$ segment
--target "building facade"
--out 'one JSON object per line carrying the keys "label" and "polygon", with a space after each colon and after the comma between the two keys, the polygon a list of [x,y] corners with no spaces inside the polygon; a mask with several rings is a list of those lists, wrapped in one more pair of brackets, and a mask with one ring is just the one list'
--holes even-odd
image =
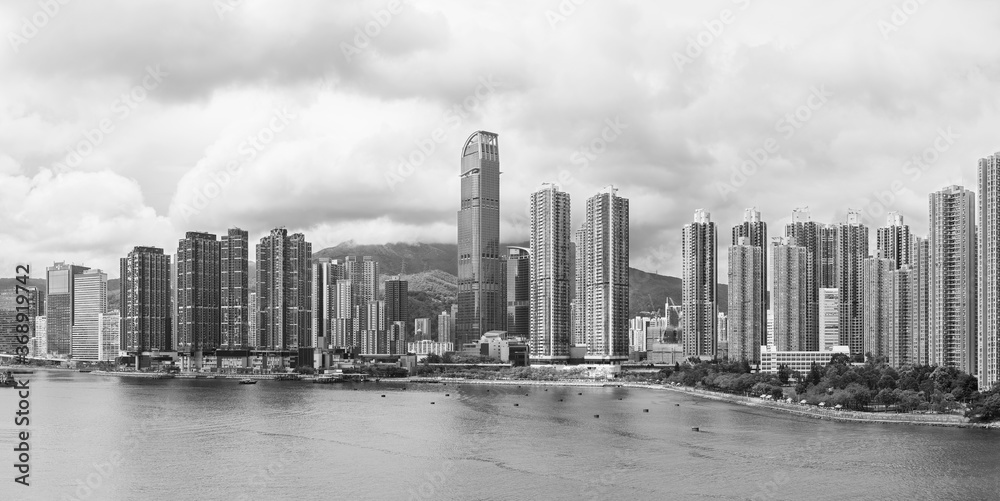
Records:
{"label": "building facade", "polygon": [[682,328],[684,335],[684,355],[711,358],[716,356],[716,332],[717,310],[716,297],[717,275],[717,236],[715,223],[711,221],[710,213],[699,208],[694,214],[693,222],[686,224],[682,231]]}
{"label": "building facade", "polygon": [[504,267],[506,275],[505,279],[506,323],[508,335],[525,338],[529,336],[530,324],[530,252],[527,248],[511,246],[507,248]]}
{"label": "building facade", "polygon": [[250,284],[249,267],[249,240],[247,231],[237,228],[232,228],[221,238],[220,255],[220,272],[221,334],[219,348],[226,350],[242,350],[251,348],[250,312],[249,297]]}
{"label": "building facade", "polygon": [[890,272],[896,268],[893,260],[881,257],[880,253],[874,257],[868,257],[862,260],[863,334],[863,354],[870,354],[878,359],[889,359],[895,348],[892,335],[894,330],[893,299],[894,289]]}
{"label": "building facade", "polygon": [[64,357],[71,355],[74,298],[73,294],[75,277],[90,268],[76,265],[68,265],[62,262],[56,262],[53,266],[46,269],[46,294],[47,342],[49,353]]}
{"label": "building facade", "polygon": [[171,258],[160,248],[138,246],[125,257],[120,260],[121,334],[121,350],[134,354],[155,350],[166,351],[172,350],[170,289],[171,279]]}
{"label": "building facade", "polygon": [[729,247],[728,260],[729,272],[727,332],[727,349],[730,360],[746,360],[753,364],[759,363],[761,344],[766,342],[766,308],[761,308],[761,303],[765,300],[763,280],[765,276],[760,272],[763,267],[764,251],[760,246],[752,245],[750,237],[739,237],[735,245]]}
{"label": "building facade", "polygon": [[618,195],[615,187],[609,187],[587,200],[585,221],[577,232],[576,287],[577,322],[578,338],[584,339],[587,346],[585,360],[600,362],[610,362],[628,359],[629,299],[629,200]]}
{"label": "building facade", "polygon": [[772,298],[773,346],[779,351],[818,351],[809,347],[809,297],[806,293],[810,280],[809,254],[807,248],[799,245],[795,237],[777,237],[772,240],[771,248],[769,252],[772,257]]}
{"label": "building facade", "polygon": [[1000,153],[979,160],[978,173],[979,201],[978,266],[978,315],[979,319],[978,332],[978,378],[981,390],[990,388],[1000,382]]}
{"label": "building facade", "polygon": [[493,330],[505,330],[506,306],[504,302],[504,281],[500,240],[500,163],[497,134],[478,130],[467,139],[462,149],[460,176],[461,182],[461,205],[458,214],[458,287],[457,303],[459,307],[456,323],[456,338],[457,346],[476,343],[484,333]]}
{"label": "building facade", "polygon": [[[761,212],[755,208],[748,208],[744,210],[743,222],[733,227],[731,246],[740,245],[739,238],[747,237],[747,245],[761,248],[761,265],[758,271],[759,275],[758,283],[762,285],[757,293],[762,297],[754,302],[759,302],[761,309],[759,316],[761,324],[757,338],[751,342],[758,346],[766,344],[766,319],[770,301],[768,290],[768,265],[769,261],[768,254],[768,248],[769,244],[767,228],[767,224],[761,220]],[[752,360],[759,360],[759,355]]]}
{"label": "building facade", "polygon": [[950,186],[929,195],[930,215],[930,288],[929,309],[930,359],[932,364],[947,367],[953,367],[971,374],[976,374],[977,356],[977,264],[976,253],[975,194],[959,186]]}
{"label": "building facade", "polygon": [[552,361],[568,359],[570,345],[574,342],[570,317],[570,233],[571,229],[570,212],[571,206],[569,193],[561,192],[556,184],[547,184],[532,194],[529,205],[530,222],[529,251],[530,259],[529,274],[529,329],[528,336],[531,359]]}
{"label": "building facade", "polygon": [[887,216],[886,226],[876,229],[876,252],[880,252],[882,257],[893,260],[896,269],[910,263],[910,254],[912,250],[912,237],[909,226],[905,224],[903,216],[897,212],[891,210]]}
{"label": "building facade", "polygon": [[179,240],[176,258],[176,350],[194,358],[196,368],[200,368],[203,352],[213,353],[219,346],[221,338],[221,246],[215,234],[195,232],[187,232],[184,239]]}
{"label": "building facade", "polygon": [[864,338],[863,260],[869,256],[869,228],[862,223],[861,212],[849,209],[846,222],[840,224],[838,230],[837,261],[837,286],[840,294],[840,344],[851,347],[852,355],[865,354]]}
{"label": "building facade", "polygon": [[[312,254],[311,245],[300,232],[289,236],[283,227],[271,231],[269,235],[262,238],[256,248],[257,275],[256,280],[258,327],[257,325],[258,350],[280,352],[300,352],[311,347],[312,271],[310,261]],[[311,354],[302,358],[312,360]]]}

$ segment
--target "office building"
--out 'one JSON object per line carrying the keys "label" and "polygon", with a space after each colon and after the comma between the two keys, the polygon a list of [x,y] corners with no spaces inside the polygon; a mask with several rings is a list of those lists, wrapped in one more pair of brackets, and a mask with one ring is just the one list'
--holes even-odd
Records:
{"label": "office building", "polygon": [[504,266],[506,275],[505,279],[506,321],[508,336],[527,338],[529,333],[530,313],[530,253],[528,248],[511,246],[507,248],[506,260]]}
{"label": "office building", "polygon": [[720,326],[726,324],[727,333],[723,333],[720,327],[719,341],[727,340],[727,349],[730,360],[746,360],[753,365],[759,362],[759,352],[761,344],[766,342],[766,308],[762,308],[761,304],[765,299],[762,269],[765,251],[760,246],[752,245],[750,237],[740,236],[733,246],[729,247],[728,256],[729,273],[728,278],[728,317],[721,313],[719,315]]}
{"label": "office building", "polygon": [[49,353],[56,356],[65,357],[71,355],[74,298],[73,294],[75,277],[90,268],[76,265],[68,265],[63,262],[56,262],[53,266],[46,268],[46,292],[47,342]]}
{"label": "office building", "polygon": [[840,317],[839,302],[839,291],[835,288],[821,288],[818,293],[819,301],[819,312],[818,316],[820,325],[820,338],[822,346],[822,350],[828,350],[835,346],[839,345],[839,321]]}
{"label": "office building", "polygon": [[171,259],[161,248],[137,246],[124,258],[120,259],[121,335],[120,349],[134,355],[154,350],[167,351],[172,350],[171,314],[170,303]]}
{"label": "office building", "polygon": [[460,176],[461,180],[461,204],[458,213],[458,287],[457,302],[459,306],[456,324],[456,347],[460,349],[466,344],[475,344],[488,331],[504,329],[506,312],[503,269],[500,245],[500,163],[497,134],[478,130],[467,139],[462,149]]}
{"label": "office building", "polygon": [[72,356],[73,360],[95,362],[100,360],[101,342],[101,316],[105,313],[107,300],[107,275],[100,270],[90,269],[75,277],[74,284],[74,321],[72,329]]}
{"label": "office building", "polygon": [[977,369],[977,319],[976,315],[977,275],[975,209],[975,194],[959,186],[950,186],[929,195],[930,215],[929,240],[931,268],[930,285],[930,359],[932,364],[955,368],[974,375]]}
{"label": "office building", "polygon": [[584,340],[586,344],[585,360],[596,362],[610,362],[626,360],[628,356],[629,302],[629,200],[618,195],[616,187],[608,187],[587,200],[584,223],[577,231],[576,281],[577,337]]}
{"label": "office building", "polygon": [[571,228],[570,217],[571,202],[569,194],[559,190],[559,185],[546,184],[532,194],[529,205],[530,223],[529,250],[530,260],[529,296],[530,324],[528,336],[531,359],[549,361],[568,360],[569,348],[574,338],[570,318],[570,232]]}

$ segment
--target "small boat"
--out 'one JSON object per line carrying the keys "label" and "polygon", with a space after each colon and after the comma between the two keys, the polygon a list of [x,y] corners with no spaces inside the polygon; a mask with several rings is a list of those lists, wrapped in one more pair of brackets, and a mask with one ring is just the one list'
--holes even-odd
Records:
{"label": "small boat", "polygon": [[257,382],[256,380],[252,379],[243,379],[239,381],[239,384],[256,384]]}
{"label": "small boat", "polygon": [[341,382],[344,381],[340,378],[331,376],[321,376],[314,379],[313,382],[315,384],[328,384]]}
{"label": "small boat", "polygon": [[89,369],[88,369],[81,369],[77,372],[84,373],[89,373],[93,371]]}

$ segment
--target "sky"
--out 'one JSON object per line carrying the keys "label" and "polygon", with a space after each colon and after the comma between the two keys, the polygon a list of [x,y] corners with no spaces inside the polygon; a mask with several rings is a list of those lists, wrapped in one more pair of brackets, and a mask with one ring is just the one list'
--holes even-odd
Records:
{"label": "sky", "polygon": [[304,233],[315,251],[349,241],[455,243],[461,145],[472,132],[483,129],[500,134],[502,241],[526,241],[528,196],[544,182],[555,182],[572,197],[572,228],[580,226],[586,199],[611,184],[630,201],[630,258],[632,267],[679,277],[681,230],[698,208],[707,210],[718,227],[720,282],[726,282],[726,246],[746,207],[758,207],[772,237],[780,235],[794,208],[808,206],[816,222],[841,222],[849,209],[860,209],[871,227],[883,225],[887,210],[899,211],[916,234],[927,234],[928,193],[958,183],[974,191],[977,160],[999,151],[1000,47],[991,35],[1000,21],[1000,3],[989,1],[802,1],[606,2],[579,0],[501,1],[367,1],[363,2],[219,0],[198,2],[37,0],[0,2],[0,75],[0,276],[14,276],[15,265],[30,264],[35,278],[56,260],[81,264],[118,276],[118,260],[138,245],[162,247],[172,254],[186,231],[224,232],[241,226],[255,241],[276,226]]}

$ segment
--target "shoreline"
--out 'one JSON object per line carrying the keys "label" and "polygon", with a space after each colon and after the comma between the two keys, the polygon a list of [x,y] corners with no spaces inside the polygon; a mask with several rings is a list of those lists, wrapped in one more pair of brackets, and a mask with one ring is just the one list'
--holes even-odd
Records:
{"label": "shoreline", "polygon": [[512,380],[475,380],[456,378],[406,378],[398,381],[434,384],[449,383],[508,386],[513,385],[583,387],[615,387],[663,390],[739,405],[764,409],[816,419],[852,423],[910,425],[967,428],[1000,429],[1000,422],[990,423],[970,423],[963,417],[955,415],[925,414],[913,414],[907,413],[889,414],[855,411],[841,411],[797,404],[787,404],[763,401],[754,398],[680,386],[675,386],[624,382],[554,381]]}

